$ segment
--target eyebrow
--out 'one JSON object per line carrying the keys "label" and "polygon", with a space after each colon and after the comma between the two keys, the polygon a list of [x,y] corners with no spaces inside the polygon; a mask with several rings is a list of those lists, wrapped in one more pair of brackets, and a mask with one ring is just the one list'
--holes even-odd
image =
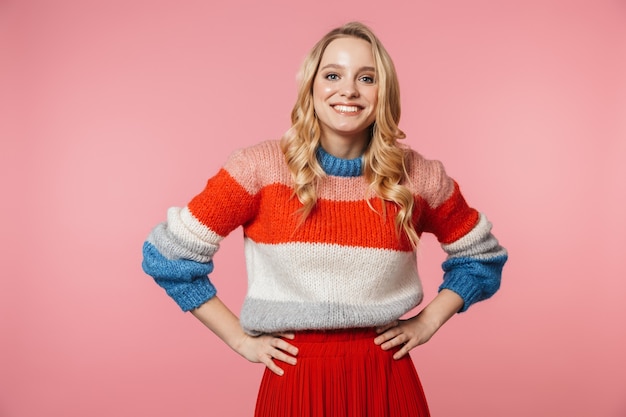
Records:
{"label": "eyebrow", "polygon": [[[336,64],[328,64],[323,67],[319,70],[324,70],[328,68],[345,69],[346,67],[342,65]],[[375,67],[366,66],[364,67],[359,68],[358,72],[368,71],[373,72],[375,72]]]}

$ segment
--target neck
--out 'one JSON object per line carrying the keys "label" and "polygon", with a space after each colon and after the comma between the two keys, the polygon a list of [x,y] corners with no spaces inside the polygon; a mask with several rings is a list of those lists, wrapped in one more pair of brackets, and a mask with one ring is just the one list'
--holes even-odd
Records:
{"label": "neck", "polygon": [[356,177],[362,175],[362,157],[360,156],[350,159],[339,158],[329,153],[321,146],[317,150],[317,158],[321,166],[327,175],[343,177]]}
{"label": "neck", "polygon": [[320,139],[321,145],[327,153],[338,158],[345,159],[353,159],[361,156],[366,148],[368,141],[368,136],[362,133],[349,137],[339,136],[331,138],[325,135]]}

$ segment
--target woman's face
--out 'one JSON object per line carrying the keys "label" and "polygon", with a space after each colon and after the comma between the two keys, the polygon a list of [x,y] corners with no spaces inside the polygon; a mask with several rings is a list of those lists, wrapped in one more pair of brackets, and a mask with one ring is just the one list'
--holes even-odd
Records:
{"label": "woman's face", "polygon": [[369,140],[369,126],[375,121],[378,96],[378,87],[374,59],[369,42],[355,37],[344,37],[332,41],[326,48],[321,60],[313,85],[314,108],[320,122],[322,145],[326,151],[339,157],[352,158],[360,156]]}

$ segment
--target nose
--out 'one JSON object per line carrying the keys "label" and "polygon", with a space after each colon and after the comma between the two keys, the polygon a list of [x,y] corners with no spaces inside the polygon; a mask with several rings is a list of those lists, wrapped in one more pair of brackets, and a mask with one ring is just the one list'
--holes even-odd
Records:
{"label": "nose", "polygon": [[341,95],[345,97],[351,98],[358,97],[359,93],[358,92],[358,88],[355,80],[350,80],[352,79],[345,78],[343,81],[341,88]]}

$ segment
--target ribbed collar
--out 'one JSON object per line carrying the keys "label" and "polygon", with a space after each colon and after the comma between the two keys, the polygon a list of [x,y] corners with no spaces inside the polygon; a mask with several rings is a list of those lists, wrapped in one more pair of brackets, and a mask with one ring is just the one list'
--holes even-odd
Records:
{"label": "ribbed collar", "polygon": [[332,176],[347,177],[357,177],[362,175],[362,157],[358,157],[353,159],[342,159],[334,156],[325,151],[320,145],[317,150],[317,157],[320,164],[326,173],[327,174]]}

